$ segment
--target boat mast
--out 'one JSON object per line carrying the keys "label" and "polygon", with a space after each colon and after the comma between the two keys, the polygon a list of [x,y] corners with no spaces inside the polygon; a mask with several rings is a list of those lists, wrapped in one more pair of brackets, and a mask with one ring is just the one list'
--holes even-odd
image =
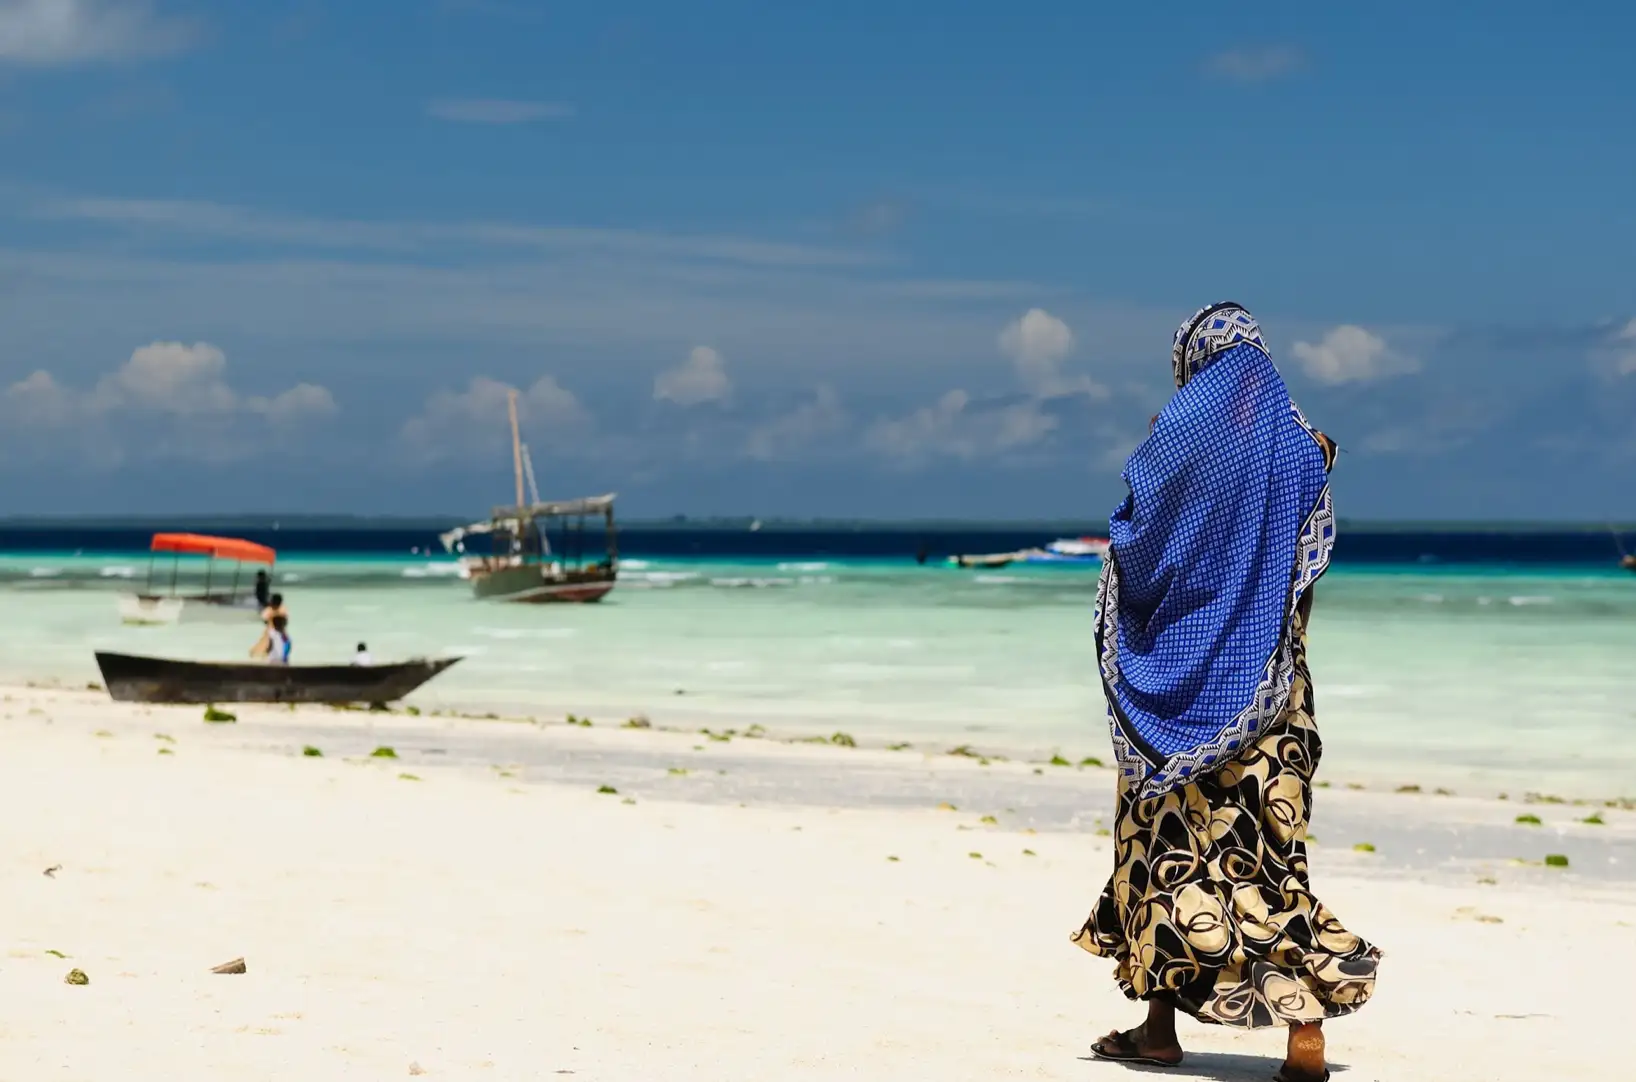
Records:
{"label": "boat mast", "polygon": [[532,502],[537,504],[541,502],[534,470],[527,443],[521,445],[522,460],[529,491]]}
{"label": "boat mast", "polygon": [[514,389],[508,389],[508,406],[513,445],[516,505],[520,510],[524,505],[524,484],[521,445],[518,425],[517,404],[518,392]]}

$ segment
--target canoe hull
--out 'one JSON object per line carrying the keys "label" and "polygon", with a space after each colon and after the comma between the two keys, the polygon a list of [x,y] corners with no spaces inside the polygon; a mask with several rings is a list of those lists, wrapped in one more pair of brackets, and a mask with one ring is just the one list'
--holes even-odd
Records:
{"label": "canoe hull", "polygon": [[401,699],[461,659],[457,658],[421,659],[386,665],[285,666],[254,662],[202,662],[154,658],[98,651],[95,656],[106,688],[114,701],[175,704],[248,703],[383,703]]}

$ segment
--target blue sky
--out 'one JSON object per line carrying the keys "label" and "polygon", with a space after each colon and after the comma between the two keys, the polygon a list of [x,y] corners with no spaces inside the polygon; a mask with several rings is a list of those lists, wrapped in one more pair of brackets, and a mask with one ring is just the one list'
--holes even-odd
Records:
{"label": "blue sky", "polygon": [[1482,18],[1414,5],[1253,4],[1132,11],[1082,3],[769,5],[744,2],[552,4],[518,0],[263,0],[255,5],[154,0],[0,0],[0,514],[152,510],[479,511],[509,494],[503,388],[518,386],[543,490],[556,495],[619,489],[631,514],[1102,516],[1123,494],[1118,468],[1168,394],[1170,331],[1199,304],[1232,297],[1256,312],[1302,409],[1346,449],[1335,480],[1342,515],[1376,518],[1636,518],[1636,73],[1627,56],[1636,14],[1618,5],[1484,5]]}

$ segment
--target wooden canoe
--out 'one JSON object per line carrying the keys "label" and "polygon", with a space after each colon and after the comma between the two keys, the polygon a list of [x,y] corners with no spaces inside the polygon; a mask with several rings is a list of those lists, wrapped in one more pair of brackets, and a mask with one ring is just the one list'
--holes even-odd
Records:
{"label": "wooden canoe", "polygon": [[383,665],[275,665],[262,662],[209,662],[165,659],[98,651],[95,656],[111,699],[123,702],[202,704],[235,702],[248,703],[382,703],[400,700],[461,659],[457,658],[418,659]]}

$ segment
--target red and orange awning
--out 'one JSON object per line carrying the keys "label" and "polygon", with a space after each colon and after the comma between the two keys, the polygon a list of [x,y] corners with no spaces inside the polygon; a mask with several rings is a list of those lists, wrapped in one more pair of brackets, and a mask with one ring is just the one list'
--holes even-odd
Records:
{"label": "red and orange awning", "polygon": [[270,565],[275,563],[276,555],[275,550],[267,546],[245,540],[189,533],[160,533],[152,536],[151,551],[211,556],[209,557]]}

